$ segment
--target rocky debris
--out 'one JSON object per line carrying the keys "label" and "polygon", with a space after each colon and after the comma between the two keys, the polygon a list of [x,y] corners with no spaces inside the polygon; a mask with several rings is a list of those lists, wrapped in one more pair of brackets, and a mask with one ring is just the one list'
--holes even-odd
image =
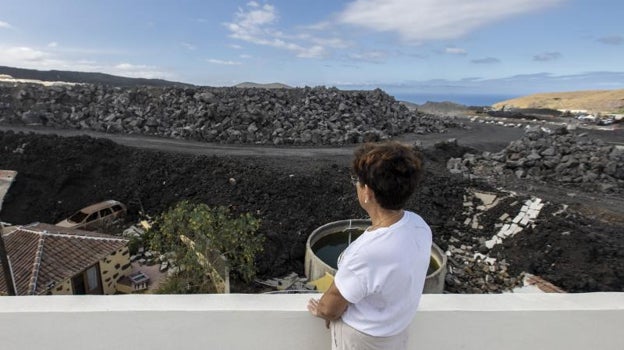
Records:
{"label": "rocky debris", "polygon": [[488,115],[479,115],[477,116],[473,116],[469,119],[471,122],[485,124],[493,124],[506,127],[513,128],[519,128],[524,127],[528,123],[537,121],[534,119],[529,119],[523,118],[519,120],[507,119],[500,118],[496,117],[492,117]]}
{"label": "rocky debris", "polygon": [[218,143],[239,144],[310,145],[349,144],[382,140],[405,133],[440,133],[451,127],[460,125],[455,119],[439,118],[412,111],[381,90],[365,91],[345,91],[326,87],[283,89],[189,87],[143,87],[125,88],[102,85],[44,86],[27,84],[13,85],[0,85],[0,124],[21,125],[40,125],[49,127],[91,130],[100,132],[149,135]]}
{"label": "rocky debris", "polygon": [[277,291],[282,292],[288,292],[292,293],[299,292],[310,292],[315,290],[315,287],[313,285],[309,284],[307,278],[301,277],[295,272],[291,272],[291,273],[285,276],[278,278],[272,278],[264,280],[256,279],[255,282],[261,285],[269,287]]}
{"label": "rocky debris", "polygon": [[527,128],[524,138],[511,142],[505,149],[497,153],[484,152],[480,154],[466,153],[463,157],[448,159],[447,168],[451,173],[462,174],[470,178],[494,178],[500,176],[514,176],[519,179],[526,179],[563,184],[574,184],[582,186],[589,190],[620,193],[624,188],[624,148],[620,146],[607,144],[601,140],[588,138],[586,133],[570,133],[563,127],[552,132],[538,127]]}
{"label": "rocky debris", "polygon": [[[128,204],[128,222],[136,222],[145,213],[156,215],[166,210],[181,199],[187,199],[213,206],[224,205],[239,213],[255,213],[263,222],[257,233],[266,237],[264,250],[256,260],[259,278],[287,276],[292,270],[302,275],[306,240],[312,231],[325,223],[350,218],[363,218],[366,214],[360,207],[349,177],[349,162],[341,158],[335,160],[214,156],[197,156],[150,151],[125,147],[106,140],[92,138],[0,132],[0,168],[17,170],[19,174],[3,202],[2,220],[16,224],[26,224],[34,221],[55,222],[71,214],[67,208],[79,208],[98,200],[114,197]],[[427,172],[419,188],[405,207],[422,216],[431,226],[435,243],[445,251],[451,252],[449,265],[453,270],[447,274],[447,292],[459,293],[502,291],[519,282],[523,271],[540,276],[569,292],[622,291],[624,280],[624,232],[619,225],[610,225],[575,215],[550,201],[545,203],[538,216],[519,233],[488,249],[484,244],[522,212],[522,208],[532,197],[501,191],[481,181],[447,174],[445,160],[465,153],[454,141],[423,150]],[[234,284],[236,292],[258,292],[259,286],[254,283],[250,285]],[[153,268],[158,269],[162,260],[158,254],[153,253]],[[181,267],[170,265],[168,271],[178,271]],[[234,186],[229,181],[230,177],[237,180]],[[24,152],[12,152],[21,146]],[[138,258],[145,259],[143,250]]]}
{"label": "rocky debris", "polygon": [[525,228],[532,224],[538,216],[544,205],[540,198],[533,198],[525,201],[525,203],[520,210],[520,211],[513,219],[506,213],[500,216],[499,220],[504,223],[496,235],[495,235],[489,240],[484,243],[488,249],[492,249],[494,245],[502,243],[503,239],[514,236]]}
{"label": "rocky debris", "polygon": [[569,211],[565,211],[557,215],[540,215],[533,226],[526,228],[522,233],[508,239],[493,248],[489,255],[496,258],[503,257],[509,262],[509,270],[513,275],[525,271],[539,276],[568,292],[624,291],[624,232],[619,225],[605,224]]}
{"label": "rocky debris", "polygon": [[449,244],[449,248],[446,253],[448,257],[448,270],[445,280],[445,292],[452,293],[468,293],[475,294],[508,292],[512,290],[522,283],[522,275],[514,275],[509,272],[509,263],[504,259],[500,261],[496,259],[488,257],[482,254],[473,252],[474,247],[469,245],[462,245],[458,247]]}
{"label": "rocky debris", "polygon": [[[531,198],[524,200],[513,193],[498,191],[485,191],[472,188],[467,188],[463,198],[463,209],[462,216],[464,220],[449,239],[446,254],[448,258],[448,270],[445,291],[455,293],[498,293],[512,290],[522,283],[522,271],[513,274],[509,270],[509,261],[504,257],[499,258],[490,256],[490,250],[497,244],[502,243],[502,239],[513,236],[521,231],[523,227],[531,225],[545,204],[538,198]],[[492,237],[493,231],[498,233]]]}
{"label": "rocky debris", "polygon": [[132,225],[126,229],[122,232],[122,236],[129,239],[132,238],[139,238],[143,236],[145,232],[145,230],[141,227],[137,225]]}

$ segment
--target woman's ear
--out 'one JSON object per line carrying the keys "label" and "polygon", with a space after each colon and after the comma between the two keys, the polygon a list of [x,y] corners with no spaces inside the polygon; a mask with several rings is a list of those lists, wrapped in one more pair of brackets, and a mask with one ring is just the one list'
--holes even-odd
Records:
{"label": "woman's ear", "polygon": [[368,203],[373,197],[374,199],[374,193],[371,188],[364,184],[363,189],[364,199],[364,203]]}

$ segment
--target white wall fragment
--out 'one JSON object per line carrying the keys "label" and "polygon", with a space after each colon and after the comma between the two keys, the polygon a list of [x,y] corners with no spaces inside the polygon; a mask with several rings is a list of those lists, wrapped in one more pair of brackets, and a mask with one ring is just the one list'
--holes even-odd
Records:
{"label": "white wall fragment", "polygon": [[[533,226],[534,221],[538,216],[540,211],[544,204],[540,198],[533,198],[525,201],[524,205],[521,208],[519,213],[513,218],[512,223],[503,224],[499,231],[489,240],[485,242],[486,247],[491,250],[494,245],[502,243],[503,238],[511,237],[517,234],[530,225]],[[509,216],[506,212],[498,219],[502,221],[507,219]]]}

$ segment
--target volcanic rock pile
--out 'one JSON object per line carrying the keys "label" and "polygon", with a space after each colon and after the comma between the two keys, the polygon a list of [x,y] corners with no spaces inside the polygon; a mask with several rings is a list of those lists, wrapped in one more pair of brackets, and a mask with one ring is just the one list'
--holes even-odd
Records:
{"label": "volcanic rock pile", "polygon": [[523,138],[512,142],[503,150],[497,153],[466,154],[461,158],[450,158],[446,166],[450,172],[463,174],[467,176],[483,177],[507,175],[513,175],[520,179],[527,179],[564,184],[576,184],[586,187],[591,187],[605,192],[622,190],[624,186],[624,148],[607,144],[601,140],[588,138],[586,133],[568,133],[564,128],[551,132],[538,128],[529,128]]}
{"label": "volcanic rock pile", "polygon": [[345,91],[324,87],[287,89],[229,88],[200,87],[194,88],[169,87],[165,88],[143,87],[123,88],[103,85],[43,86],[22,84],[14,86],[0,86],[0,123],[15,125],[41,125],[49,127],[81,129],[115,133],[151,135],[219,143],[319,145],[324,144],[346,144],[381,140],[404,133],[413,132],[422,134],[444,132],[447,126],[456,126],[456,121],[440,119],[411,111],[381,90],[367,91]]}

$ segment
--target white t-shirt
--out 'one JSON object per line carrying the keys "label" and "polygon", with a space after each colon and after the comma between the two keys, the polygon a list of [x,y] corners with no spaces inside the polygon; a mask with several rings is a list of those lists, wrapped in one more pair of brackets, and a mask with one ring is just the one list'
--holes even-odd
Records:
{"label": "white t-shirt", "polygon": [[342,318],[345,323],[362,332],[374,336],[390,336],[400,333],[410,324],[416,312],[423,289],[431,254],[432,236],[430,228],[420,216],[412,212],[404,211],[403,217],[393,225],[364,232],[361,236],[345,249],[338,263],[338,269],[334,282],[343,297],[350,303]]}

